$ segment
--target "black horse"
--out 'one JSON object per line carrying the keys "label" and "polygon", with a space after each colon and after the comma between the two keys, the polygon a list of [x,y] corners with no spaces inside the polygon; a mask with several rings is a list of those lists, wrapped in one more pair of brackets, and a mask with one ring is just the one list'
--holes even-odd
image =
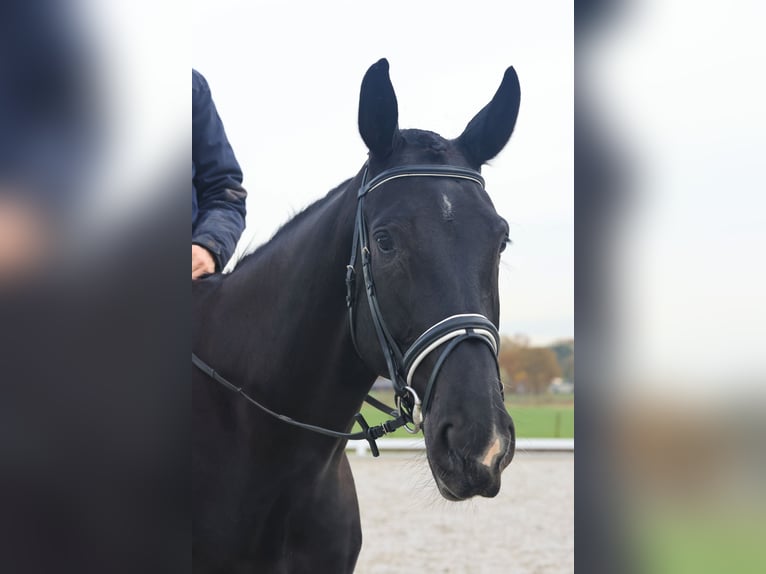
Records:
{"label": "black horse", "polygon": [[[193,282],[193,350],[199,357],[264,405],[291,418],[331,429],[347,430],[377,375],[391,376],[392,348],[407,349],[429,328],[452,316],[451,321],[476,320],[464,331],[486,335],[424,341],[437,348],[421,352],[408,378],[412,396],[430,396],[423,424],[428,460],[439,491],[449,501],[498,494],[502,470],[510,463],[514,448],[513,424],[504,406],[495,353],[489,335],[499,321],[498,264],[508,238],[508,225],[496,212],[477,171],[503,149],[511,135],[518,114],[520,95],[517,74],[509,67],[493,100],[475,116],[460,136],[450,141],[426,130],[398,130],[398,110],[386,60],[379,61],[366,72],[360,94],[359,129],[370,155],[361,171],[289,221],[269,242],[241,260],[233,272]],[[259,410],[193,367],[193,560],[195,572],[353,572],[362,539],[355,487],[345,451],[346,441],[291,426]],[[384,323],[382,334],[367,299],[371,293]],[[369,264],[370,279],[361,280],[363,264]],[[413,173],[400,174],[399,167],[416,166]],[[350,278],[349,315],[347,307],[347,272]],[[366,200],[358,215],[360,188]],[[383,172],[397,177],[376,179]],[[451,344],[448,356],[440,351]]]}

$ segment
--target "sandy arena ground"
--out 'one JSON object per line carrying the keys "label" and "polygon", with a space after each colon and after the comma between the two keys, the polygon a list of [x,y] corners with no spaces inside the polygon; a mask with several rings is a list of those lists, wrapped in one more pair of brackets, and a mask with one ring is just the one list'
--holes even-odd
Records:
{"label": "sandy arena ground", "polygon": [[410,572],[464,574],[561,574],[573,572],[574,539],[573,524],[573,453],[517,453],[515,459],[504,473],[501,491],[495,499],[479,499],[452,504],[439,496],[423,453],[384,453],[377,459],[349,454],[360,503],[364,541],[356,570],[357,574],[398,574]]}

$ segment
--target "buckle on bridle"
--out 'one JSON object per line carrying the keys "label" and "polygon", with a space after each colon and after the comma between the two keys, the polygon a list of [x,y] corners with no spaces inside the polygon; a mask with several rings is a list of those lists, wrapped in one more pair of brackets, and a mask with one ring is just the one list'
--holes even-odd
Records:
{"label": "buckle on bridle", "polygon": [[405,394],[397,394],[396,399],[396,405],[400,413],[404,415],[412,421],[412,428],[406,423],[403,428],[410,434],[417,434],[422,427],[423,422],[422,403],[417,393],[411,386],[406,386],[402,389],[412,396],[412,405],[408,405],[403,399],[408,396]]}

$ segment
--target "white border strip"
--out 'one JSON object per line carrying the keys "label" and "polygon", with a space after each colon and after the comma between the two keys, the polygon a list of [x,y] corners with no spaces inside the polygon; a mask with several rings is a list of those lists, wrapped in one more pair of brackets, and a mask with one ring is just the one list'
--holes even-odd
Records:
{"label": "white border strip", "polygon": [[[558,438],[521,438],[516,440],[516,452],[574,452],[574,439]],[[379,449],[383,451],[425,451],[424,439],[381,438],[376,441]],[[358,456],[365,456],[369,454],[369,443],[365,440],[348,441],[346,449],[355,451]]]}

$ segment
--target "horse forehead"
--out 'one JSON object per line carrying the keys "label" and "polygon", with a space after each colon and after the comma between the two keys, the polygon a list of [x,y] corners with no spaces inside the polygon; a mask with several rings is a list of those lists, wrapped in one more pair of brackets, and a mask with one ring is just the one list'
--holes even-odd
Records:
{"label": "horse forehead", "polygon": [[422,177],[403,178],[392,183],[392,187],[380,194],[382,202],[403,211],[409,209],[422,210],[424,214],[429,213],[453,216],[458,210],[467,212],[493,214],[494,210],[488,196],[480,186],[473,182],[455,178],[422,176]]}
{"label": "horse forehead", "polygon": [[[485,192],[475,184],[468,182],[443,178],[418,177],[405,179],[389,188],[376,190],[367,207],[369,220],[374,225],[378,223],[401,222],[416,228],[426,228],[434,232],[442,231],[452,233],[474,233],[479,230],[495,228],[493,222],[497,215],[491,202]],[[444,229],[444,224],[450,224]]]}

